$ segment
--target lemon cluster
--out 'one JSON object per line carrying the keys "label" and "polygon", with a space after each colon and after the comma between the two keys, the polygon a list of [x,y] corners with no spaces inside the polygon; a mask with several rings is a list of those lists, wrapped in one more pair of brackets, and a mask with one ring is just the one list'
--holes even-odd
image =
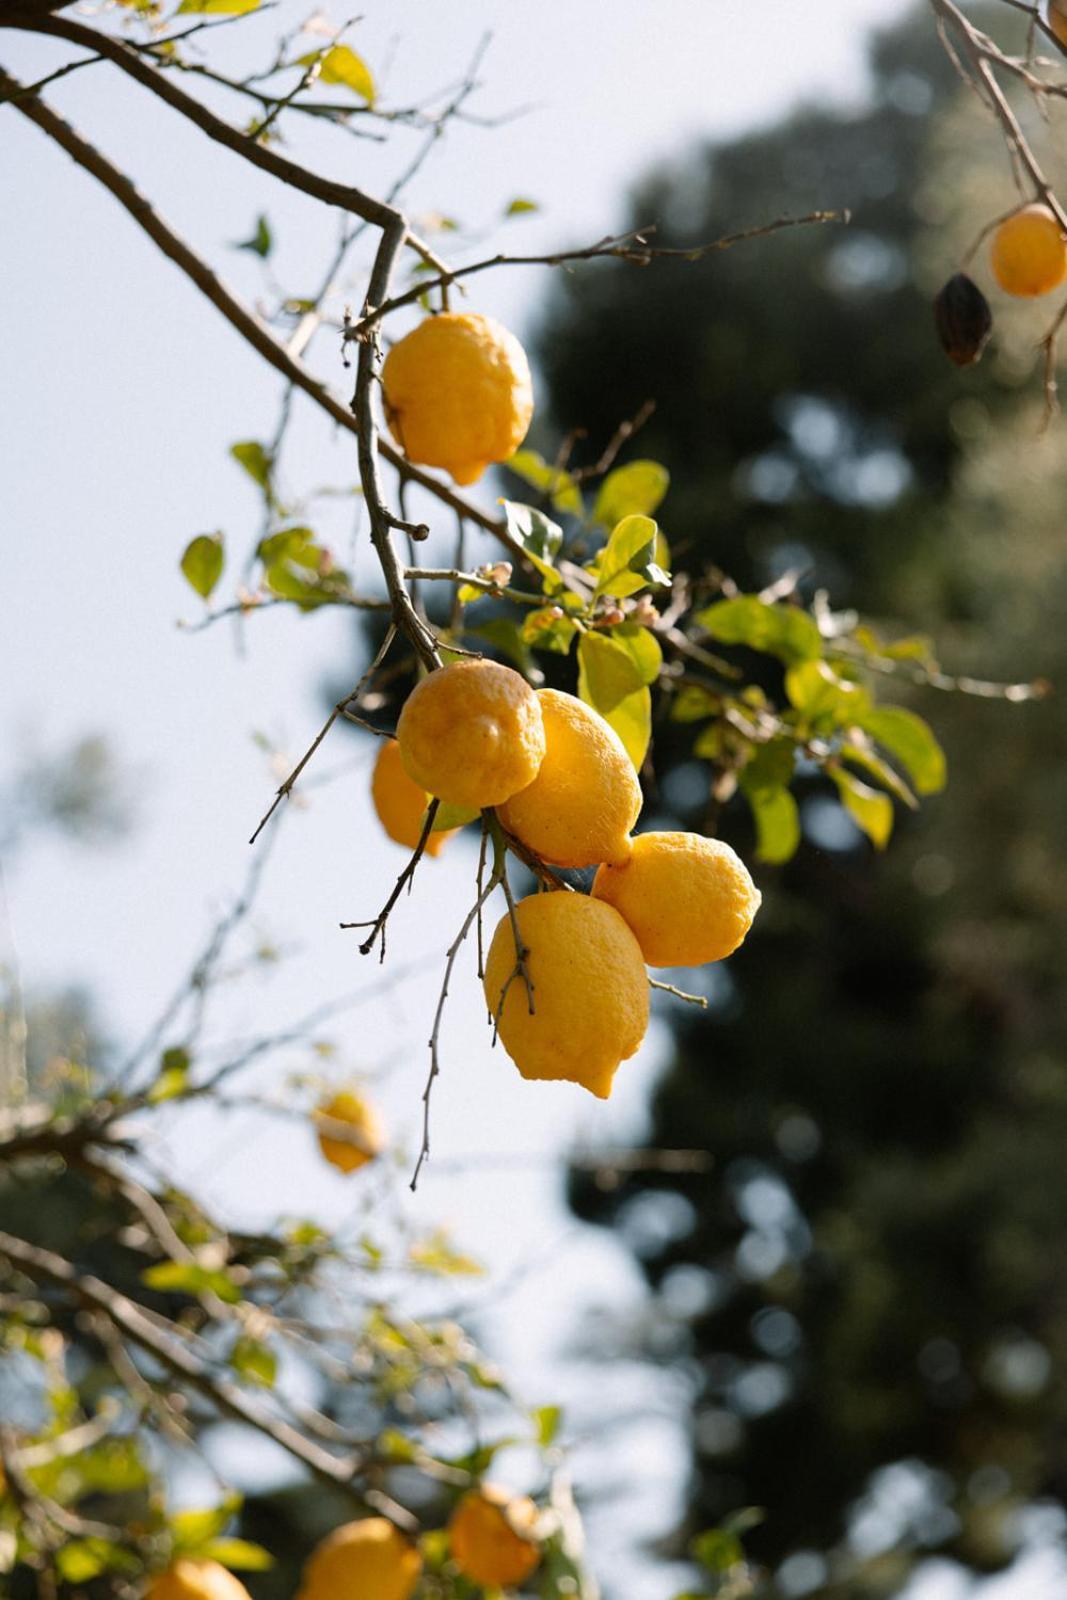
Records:
{"label": "lemon cluster", "polygon": [[[416,1543],[385,1517],[371,1516],[341,1525],[320,1542],[306,1562],[296,1600],[410,1600],[424,1571],[424,1558]],[[447,1527],[449,1561],[462,1577],[484,1588],[495,1590],[523,1585],[542,1561],[537,1508],[533,1501],[492,1484],[480,1484],[463,1494],[453,1511]],[[152,1581],[145,1600],[250,1600],[246,1587],[216,1560],[182,1557]]]}
{"label": "lemon cluster", "polygon": [[[471,658],[431,673],[413,690],[399,718],[395,753],[379,755],[379,771],[388,760],[397,792],[406,778],[403,843],[416,844],[427,797],[471,809],[494,807],[504,829],[549,867],[598,869],[590,895],[561,891],[529,895],[500,921],[489,947],[484,974],[485,999],[501,1041],[524,1078],[573,1081],[606,1099],[618,1066],[638,1050],[648,1027],[650,967],[689,966],[722,959],[741,945],[761,901],[745,866],[726,844],[687,833],[648,833],[631,837],[643,803],[638,777],[618,735],[598,713],[576,697],[550,688],[535,692],[515,670],[492,662]],[[387,831],[400,837],[400,807]]]}

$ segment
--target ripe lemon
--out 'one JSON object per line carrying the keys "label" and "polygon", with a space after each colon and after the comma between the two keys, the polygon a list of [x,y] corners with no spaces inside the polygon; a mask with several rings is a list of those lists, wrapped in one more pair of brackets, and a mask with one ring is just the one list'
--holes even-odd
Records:
{"label": "ripe lemon", "polygon": [[[320,1105],[314,1116],[320,1124],[317,1140],[326,1160],[346,1174],[359,1169],[380,1154],[385,1142],[384,1126],[377,1111],[354,1092],[346,1090],[334,1094]],[[345,1126],[336,1128],[330,1124],[340,1124]],[[344,1128],[351,1129],[347,1137]]]}
{"label": "ripe lemon", "polygon": [[508,1588],[522,1585],[540,1562],[540,1551],[534,1534],[538,1509],[528,1497],[511,1495],[499,1486],[484,1484],[464,1495],[453,1513],[448,1526],[451,1554],[461,1572],[477,1584],[493,1588]]}
{"label": "ripe lemon", "polygon": [[1035,203],[1027,206],[1001,223],[994,232],[991,250],[991,265],[997,281],[1006,292],[1021,297],[1042,296],[1059,286],[1067,275],[1067,243],[1059,223],[1047,206]]}
{"label": "ripe lemon", "polygon": [[683,832],[652,832],[636,836],[630,860],[621,867],[601,866],[594,879],[592,895],[615,908],[634,932],[646,963],[653,967],[694,966],[726,958],[743,943],[761,903],[761,896],[741,858],[725,842]]}
{"label": "ripe lemon", "polygon": [[526,982],[516,972],[516,951],[510,915],[505,914],[495,932],[485,964],[484,995],[504,1047],[525,1079],[572,1080],[604,1100],[611,1094],[613,1076],[619,1064],[637,1051],[647,1030],[650,986],[638,942],[621,916],[611,906],[582,894],[563,891],[526,896],[515,909],[522,941],[527,948],[526,967],[532,984],[534,1010],[531,1015]]}
{"label": "ripe lemon", "polygon": [[177,1559],[165,1572],[155,1578],[148,1589],[146,1600],[251,1600],[247,1589],[231,1572],[214,1560],[187,1557]]}
{"label": "ripe lemon", "polygon": [[[404,768],[397,740],[383,739],[380,744],[372,777],[371,792],[376,813],[388,837],[412,850],[416,847],[422,834],[425,811],[430,798],[426,791],[413,782]],[[451,829],[429,833],[425,849],[425,854],[436,857],[457,830]]]}
{"label": "ripe lemon", "polygon": [[1067,49],[1067,3],[1063,0],[1049,0],[1047,12],[1047,24],[1061,46]]}
{"label": "ripe lemon", "polygon": [[422,1559],[417,1549],[391,1522],[381,1517],[372,1517],[339,1526],[315,1548],[304,1567],[303,1582],[296,1600],[409,1600],[422,1571]]}
{"label": "ripe lemon", "polygon": [[631,847],[629,835],[642,806],[642,793],[635,769],[618,735],[598,713],[575,696],[547,688],[536,694],[544,717],[545,755],[534,781],[501,806],[500,819],[504,826],[546,862],[565,867],[580,867],[602,862],[621,863],[628,859]]}
{"label": "ripe lemon", "polygon": [[533,410],[531,378],[526,355],[519,341],[497,321],[475,314],[448,313],[428,318],[391,348],[383,366],[382,379],[386,414],[391,433],[411,461],[447,470],[459,486],[475,482],[489,464],[512,456],[527,433]]}
{"label": "ripe lemon", "polygon": [[444,802],[477,809],[497,805],[532,783],[545,754],[545,735],[540,700],[516,671],[488,660],[459,661],[427,675],[414,689],[402,709],[397,728],[397,740],[404,768],[414,783]]}

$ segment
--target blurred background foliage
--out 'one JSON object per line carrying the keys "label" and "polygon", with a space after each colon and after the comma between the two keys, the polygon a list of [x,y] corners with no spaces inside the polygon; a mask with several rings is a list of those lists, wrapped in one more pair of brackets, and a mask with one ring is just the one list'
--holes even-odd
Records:
{"label": "blurred background foliage", "polygon": [[[1067,739],[1057,698],[1021,706],[924,690],[913,697],[948,749],[949,789],[905,818],[888,856],[876,859],[816,774],[801,789],[805,844],[770,882],[762,918],[728,970],[714,969],[708,1013],[671,1011],[675,1053],[652,1105],[648,1144],[668,1148],[706,1140],[715,1162],[709,1175],[634,1174],[606,1192],[577,1172],[570,1190],[578,1214],[619,1230],[640,1258],[656,1312],[620,1337],[689,1372],[693,1459],[688,1515],[670,1550],[746,1503],[768,1510],[745,1544],[777,1574],[769,1593],[861,1597],[898,1593],[919,1555],[940,1550],[976,1571],[1001,1567],[1025,1538],[1026,1508],[1067,1495],[1064,1388],[1053,1381],[1067,1357],[1066,1189],[1061,1168],[1067,1133],[1067,879],[1060,836],[1067,805]],[[660,242],[686,246],[751,219],[848,206],[852,226],[789,231],[767,245],[644,274],[611,264],[557,280],[537,341],[557,435],[581,425],[590,452],[649,397],[657,404],[636,448],[671,469],[663,526],[680,565],[716,564],[747,589],[795,568],[877,624],[931,634],[947,671],[1062,682],[1067,661],[1063,419],[1043,435],[1036,340],[1050,314],[995,294],[981,252],[972,270],[995,304],[996,341],[979,367],[961,374],[944,359],[933,335],[930,300],[984,223],[1014,202],[998,130],[958,82],[924,9],[872,43],[872,100],[848,117],[806,109],[766,132],[689,154],[637,184],[629,213],[634,226],[661,218]],[[642,825],[699,828],[709,812],[709,773],[665,723],[654,738],[656,787]],[[733,799],[716,828],[746,855],[753,847],[747,808]],[[1003,6],[988,18],[1007,43]]]}

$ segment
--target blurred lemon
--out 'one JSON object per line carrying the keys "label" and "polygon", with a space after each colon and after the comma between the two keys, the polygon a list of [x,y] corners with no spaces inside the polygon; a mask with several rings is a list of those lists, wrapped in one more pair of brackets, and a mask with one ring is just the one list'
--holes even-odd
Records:
{"label": "blurred lemon", "polygon": [[500,819],[504,826],[546,862],[565,867],[580,867],[602,862],[621,863],[629,858],[631,846],[629,835],[642,807],[642,793],[635,769],[619,737],[599,713],[572,695],[549,688],[537,693],[544,723],[545,753],[535,779],[500,808]]}
{"label": "blurred lemon", "polygon": [[645,1036],[649,1011],[649,983],[639,944],[621,916],[611,906],[582,894],[561,891],[527,896],[516,906],[516,919],[527,954],[525,963],[532,985],[534,1010],[531,1014],[526,983],[517,971],[515,943],[510,914],[505,914],[495,932],[485,964],[484,994],[504,1047],[525,1079],[572,1080],[602,1099],[610,1096],[613,1077],[621,1061],[635,1054]]}
{"label": "blurred lemon", "polygon": [[311,1554],[304,1568],[302,1585],[296,1600],[409,1600],[422,1571],[422,1559],[417,1549],[391,1522],[381,1517],[372,1517],[342,1525],[324,1539]]}
{"label": "blurred lemon", "polygon": [[1000,223],[994,233],[991,248],[991,265],[998,283],[1007,293],[1022,297],[1037,297],[1047,293],[1059,286],[1067,275],[1067,241],[1057,219],[1046,205],[1034,203],[1025,207]]}
{"label": "blurred lemon", "polygon": [[762,898],[743,862],[725,842],[686,832],[652,832],[636,836],[629,861],[621,866],[601,866],[594,879],[592,896],[616,908],[636,936],[645,961],[652,967],[693,966],[722,959],[737,949],[747,935]]}
{"label": "blurred lemon", "polygon": [[318,1142],[325,1159],[345,1174],[358,1170],[379,1155],[385,1143],[384,1126],[376,1110],[353,1091],[343,1090],[321,1103],[314,1115],[318,1125]]}
{"label": "blurred lemon", "polygon": [[537,1507],[528,1497],[511,1495],[501,1487],[485,1484],[463,1496],[450,1519],[448,1530],[452,1557],[464,1576],[485,1587],[508,1588],[520,1585],[532,1574],[540,1560],[540,1550],[535,1538]]}
{"label": "blurred lemon", "polygon": [[447,470],[459,486],[475,482],[489,464],[509,458],[525,437],[533,411],[531,377],[526,355],[519,341],[498,322],[477,314],[446,313],[428,318],[391,348],[383,366],[382,379],[386,416],[393,436],[411,461]]}
{"label": "blurred lemon", "polygon": [[[376,813],[388,837],[395,842],[413,850],[418,844],[422,834],[425,812],[430,797],[425,790],[413,782],[405,770],[397,741],[393,739],[382,739],[372,775],[371,793]],[[451,829],[429,833],[424,853],[436,857],[457,830]]]}
{"label": "blurred lemon", "polygon": [[235,1576],[218,1562],[208,1559],[187,1557],[176,1559],[168,1569],[152,1581],[145,1600],[251,1600],[247,1589]]}
{"label": "blurred lemon", "polygon": [[443,802],[475,809],[497,805],[531,783],[540,767],[545,750],[543,718],[538,698],[523,678],[512,669],[487,660],[473,659],[457,662],[428,674],[414,689],[403,707],[398,723],[397,740],[404,768],[413,782]]}

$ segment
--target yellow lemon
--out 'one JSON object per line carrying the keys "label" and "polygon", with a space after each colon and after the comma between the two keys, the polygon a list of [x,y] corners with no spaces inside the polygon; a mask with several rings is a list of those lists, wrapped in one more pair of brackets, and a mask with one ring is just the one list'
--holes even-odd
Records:
{"label": "yellow lemon", "polygon": [[343,1090],[324,1101],[316,1110],[315,1119],[318,1124],[318,1142],[326,1160],[346,1174],[359,1169],[380,1154],[385,1142],[384,1127],[377,1111],[353,1091]]}
{"label": "yellow lemon", "polygon": [[153,1580],[147,1592],[146,1600],[250,1600],[247,1589],[231,1572],[214,1560],[197,1558],[179,1558],[163,1573]]}
{"label": "yellow lemon", "polygon": [[991,265],[997,281],[1006,292],[1021,297],[1042,296],[1059,286],[1067,275],[1067,241],[1055,216],[1045,205],[1036,203],[1027,206],[1001,223],[994,232],[991,249]]}
{"label": "yellow lemon", "polygon": [[577,893],[561,891],[529,895],[516,906],[516,919],[527,954],[525,964],[532,985],[533,1013],[524,977],[516,974],[516,950],[510,914],[505,914],[495,932],[485,964],[484,994],[504,1047],[525,1079],[572,1080],[600,1098],[608,1098],[617,1066],[637,1051],[647,1030],[650,986],[638,942],[621,916],[608,904]]}
{"label": "yellow lemon", "polygon": [[402,710],[397,729],[397,740],[404,768],[415,784],[445,802],[474,809],[497,805],[531,783],[537,773],[545,752],[545,735],[540,700],[518,672],[487,660],[471,659],[458,662],[428,674],[413,690]]}
{"label": "yellow lemon", "polygon": [[477,314],[448,313],[428,318],[391,348],[383,366],[382,380],[387,421],[394,438],[412,462],[443,468],[462,486],[476,481],[488,465],[512,456],[527,433],[533,410],[531,376],[525,352],[516,338],[498,322]]}
{"label": "yellow lemon", "polygon": [[[397,843],[413,850],[421,838],[425,811],[430,797],[426,791],[413,782],[404,768],[397,740],[382,739],[373,771],[371,790],[375,811],[388,837]],[[424,852],[435,858],[457,829],[430,832]]]}
{"label": "yellow lemon", "polygon": [[544,723],[545,755],[535,779],[501,807],[500,818],[504,826],[546,862],[565,867],[580,867],[602,862],[621,863],[630,857],[630,834],[643,802],[637,774],[618,735],[596,711],[572,695],[547,688],[537,693]]}
{"label": "yellow lemon", "polygon": [[508,1588],[520,1585],[533,1573],[541,1558],[535,1535],[537,1508],[528,1497],[511,1495],[501,1487],[485,1484],[463,1496],[452,1515],[448,1526],[451,1554],[460,1571],[474,1582],[485,1587]]}
{"label": "yellow lemon", "polygon": [[340,1526],[317,1546],[304,1566],[303,1583],[296,1600],[409,1600],[422,1571],[422,1559],[417,1549],[391,1522],[381,1517],[371,1517]]}
{"label": "yellow lemon", "polygon": [[652,967],[693,966],[726,958],[743,943],[761,903],[761,896],[743,862],[725,842],[685,832],[650,832],[635,837],[630,861],[621,866],[601,866],[594,879],[592,896],[616,908],[636,936],[645,961]]}

